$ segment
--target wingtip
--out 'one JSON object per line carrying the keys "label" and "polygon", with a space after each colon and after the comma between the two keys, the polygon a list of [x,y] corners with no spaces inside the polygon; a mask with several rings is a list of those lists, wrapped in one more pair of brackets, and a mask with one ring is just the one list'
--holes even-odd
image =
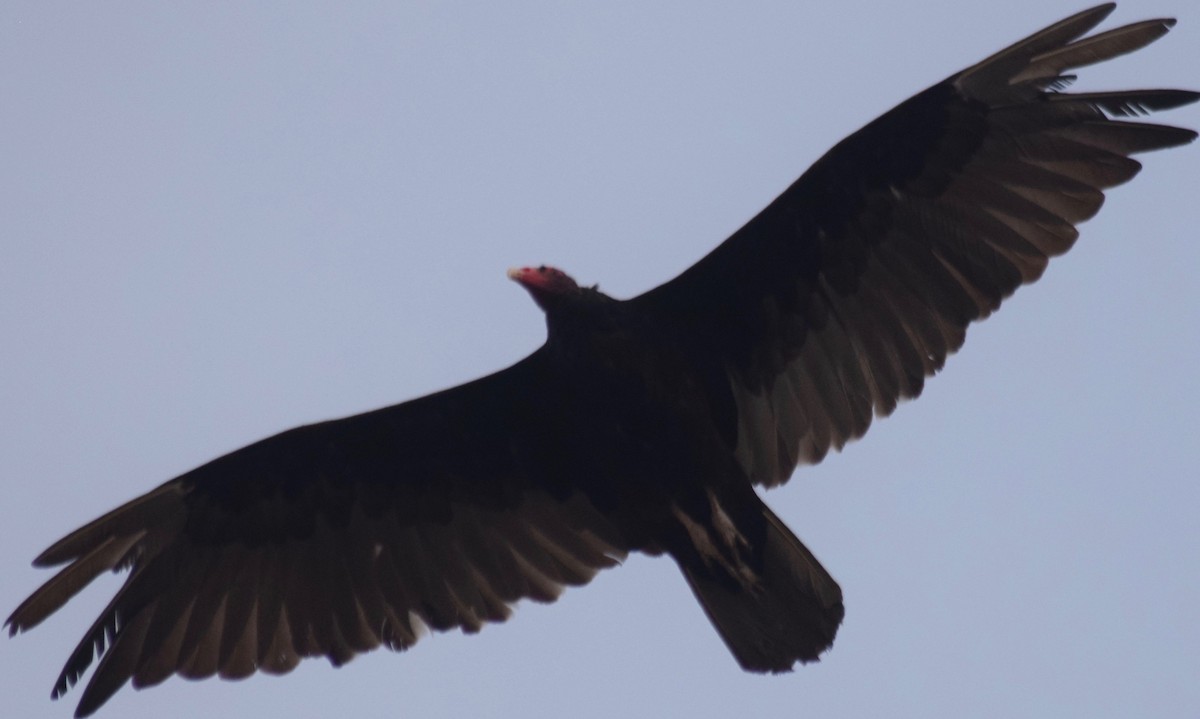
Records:
{"label": "wingtip", "polygon": [[1095,18],[1094,24],[1098,24],[1108,17],[1117,7],[1117,2],[1108,2],[1079,12],[1062,22],[1064,23],[1078,18],[1089,17]]}

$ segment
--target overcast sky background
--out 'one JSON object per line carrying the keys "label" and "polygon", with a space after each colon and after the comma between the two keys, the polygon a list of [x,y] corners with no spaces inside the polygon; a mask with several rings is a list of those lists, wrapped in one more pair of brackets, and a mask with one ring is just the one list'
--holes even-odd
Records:
{"label": "overcast sky background", "polygon": [[[384,3],[319,7],[306,3],[0,3],[0,483],[0,615],[51,575],[28,567],[35,554],[86,520],[211,458],[293,425],[373,409],[506,367],[543,342],[543,315],[504,273],[510,265],[550,262],[623,298],[673,277],[753,215],[836,141],[923,87],[1084,6],[1080,0],[921,3],[840,0],[833,2]],[[100,717],[438,717],[791,716],[824,717],[1200,717],[1200,486],[1197,478],[1200,336],[1200,146],[1144,156],[1145,173],[1116,192],[1073,250],[980,327],[924,393],[849,447],[765,497],[842,584],[848,614],[835,646],[820,664],[772,678],[741,673],[669,560],[637,557],[549,606],[521,603],[513,620],[473,636],[434,635],[403,656],[376,651],[337,671],[314,659],[287,677],[193,683],[175,678],[149,692],[119,691]],[[81,692],[52,704],[48,694],[63,661],[119,584],[107,575],[33,633],[0,641],[3,715],[24,718],[69,717]],[[1176,14],[1182,24],[1151,49],[1083,72],[1082,88],[1200,87],[1200,8],[1188,0],[1125,2],[1105,26]],[[1158,116],[1162,122],[1200,128],[1196,106]]]}

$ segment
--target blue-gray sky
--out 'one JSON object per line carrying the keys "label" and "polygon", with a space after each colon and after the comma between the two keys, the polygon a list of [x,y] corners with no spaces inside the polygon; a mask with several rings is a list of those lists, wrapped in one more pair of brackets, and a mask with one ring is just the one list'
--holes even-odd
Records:
{"label": "blue-gray sky", "polygon": [[[759,210],[833,143],[902,99],[1083,5],[1077,0],[902,4],[874,0],[827,3],[337,3],[4,3],[0,8],[0,336],[0,477],[3,482],[0,611],[7,613],[45,577],[28,562],[52,541],[103,511],[217,455],[296,424],[367,410],[462,382],[510,364],[543,341],[543,316],[503,271],[513,264],[549,262],[622,297],[670,279]],[[752,716],[1194,717],[1200,714],[1200,501],[1197,472],[1200,336],[1200,146],[1144,156],[1145,173],[1114,193],[1072,252],[980,326],[920,399],[766,498],[842,583],[848,615],[834,648],[820,664],[772,678],[741,673],[668,560],[637,557],[549,606],[521,603],[513,620],[473,636],[434,635],[403,656],[376,651],[337,671],[314,659],[287,677],[194,683],[176,679],[149,691],[121,690],[100,717],[471,717]],[[4,714],[29,718],[70,716],[80,692],[54,704],[47,696],[62,662],[118,584],[107,576],[31,634],[0,642]],[[1125,2],[1106,26],[1167,14],[1181,17],[1174,33],[1141,53],[1083,71],[1082,88],[1200,87],[1200,8],[1187,0]],[[1200,128],[1196,107],[1158,116],[1165,122]]]}

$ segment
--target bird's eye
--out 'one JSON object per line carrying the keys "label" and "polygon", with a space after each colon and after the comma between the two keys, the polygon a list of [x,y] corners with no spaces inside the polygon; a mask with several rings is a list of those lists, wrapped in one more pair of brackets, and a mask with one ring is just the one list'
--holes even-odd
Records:
{"label": "bird's eye", "polygon": [[538,267],[538,272],[544,274],[547,270],[547,266],[543,265]]}

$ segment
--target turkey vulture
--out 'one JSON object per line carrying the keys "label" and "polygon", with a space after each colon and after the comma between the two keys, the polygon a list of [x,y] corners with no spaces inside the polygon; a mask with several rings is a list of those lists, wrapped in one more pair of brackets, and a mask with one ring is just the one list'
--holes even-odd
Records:
{"label": "turkey vulture", "polygon": [[378,646],[408,648],[424,629],[473,631],[506,618],[520,598],[548,601],[634,551],[671,556],[737,661],[748,671],[778,672],[816,658],[831,645],[843,614],[840,588],[814,557],[762,502],[754,487],[781,485],[799,463],[812,463],[865,432],[874,416],[890,414],[900,399],[913,397],[963,342],[967,325],[991,313],[1016,287],[1039,278],[1049,257],[1065,252],[1103,201],[1102,190],[1132,178],[1141,166],[1128,155],[1191,142],[1194,131],[1119,119],[1194,102],[1199,94],[1173,90],[1067,93],[1068,71],[1139,49],[1165,34],[1173,20],[1150,20],[1083,38],[1114,9],[1108,4],[1070,17],[916,95],[841,142],[756,217],[678,278],[633,299],[615,300],[551,267],[510,271],[545,313],[549,338],[541,348],[514,366],[464,385],[375,412],[297,428],[269,437],[189,471],[66,536],[35,559],[36,566],[66,566],[16,609],[6,622],[14,634],[39,624],[103,571],[129,569],[127,580],[70,657],[53,690],[59,697],[100,657],[76,713],[89,716],[129,679],[141,688],[173,675],[243,677],[258,671],[287,673],[304,657],[322,655],[337,665]]}

